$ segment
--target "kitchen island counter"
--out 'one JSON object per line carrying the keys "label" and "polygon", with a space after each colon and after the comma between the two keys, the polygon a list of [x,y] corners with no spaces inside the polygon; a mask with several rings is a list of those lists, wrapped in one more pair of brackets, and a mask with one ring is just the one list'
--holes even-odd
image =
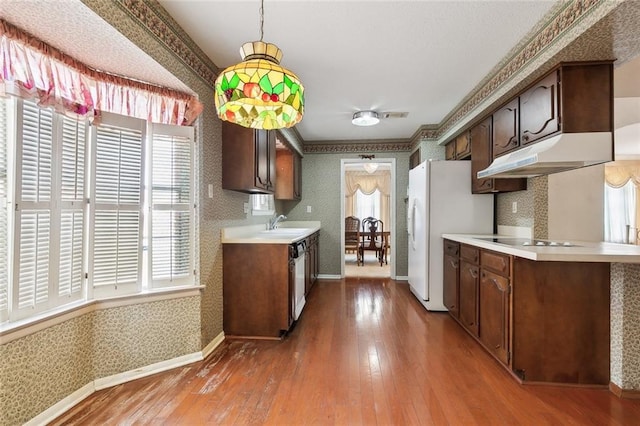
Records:
{"label": "kitchen island counter", "polygon": [[[536,261],[586,262],[633,263],[640,263],[640,246],[600,242],[571,241],[571,246],[563,246],[564,241],[559,241],[559,246],[523,246],[521,242],[526,239],[500,235],[449,234],[443,234],[441,238],[477,247]],[[518,245],[510,245],[514,242]]]}

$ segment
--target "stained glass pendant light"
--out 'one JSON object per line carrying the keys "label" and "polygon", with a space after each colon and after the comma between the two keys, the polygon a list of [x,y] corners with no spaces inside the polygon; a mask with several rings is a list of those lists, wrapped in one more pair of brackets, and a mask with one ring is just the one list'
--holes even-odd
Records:
{"label": "stained glass pendant light", "polygon": [[291,127],[301,121],[304,113],[304,88],[295,74],[279,65],[283,53],[276,45],[263,42],[264,10],[264,0],[261,0],[260,15],[261,22],[260,31],[260,40],[246,43],[241,47],[240,52],[243,61],[227,68],[219,74],[215,82],[215,103],[218,116],[222,119],[245,127],[259,129],[274,129]]}

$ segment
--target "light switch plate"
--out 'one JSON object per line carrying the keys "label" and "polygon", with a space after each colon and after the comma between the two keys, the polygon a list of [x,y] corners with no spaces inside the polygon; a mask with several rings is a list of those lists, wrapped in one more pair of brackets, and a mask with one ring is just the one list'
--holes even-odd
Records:
{"label": "light switch plate", "polygon": [[306,211],[307,213],[311,213],[312,211],[312,206],[308,205],[307,204]]}
{"label": "light switch plate", "polygon": [[213,184],[208,184],[208,196],[209,198],[213,198]]}
{"label": "light switch plate", "polygon": [[246,201],[243,205],[243,210],[245,214],[248,213],[249,213],[249,203],[247,202]]}

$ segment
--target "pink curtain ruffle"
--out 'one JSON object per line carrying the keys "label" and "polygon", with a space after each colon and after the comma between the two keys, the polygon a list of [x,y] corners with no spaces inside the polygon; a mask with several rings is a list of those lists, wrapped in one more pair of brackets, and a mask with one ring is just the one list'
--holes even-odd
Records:
{"label": "pink curtain ruffle", "polygon": [[163,88],[94,70],[59,51],[5,21],[0,19],[0,94],[8,93],[24,98],[37,99],[41,106],[50,106],[63,113],[91,120],[102,111],[110,112],[142,119],[157,123],[177,125],[191,125],[202,111],[204,106],[194,96],[166,88]]}

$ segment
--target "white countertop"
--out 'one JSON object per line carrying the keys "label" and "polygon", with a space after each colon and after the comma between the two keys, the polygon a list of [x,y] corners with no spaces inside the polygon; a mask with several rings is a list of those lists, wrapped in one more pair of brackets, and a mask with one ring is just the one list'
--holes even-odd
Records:
{"label": "white countertop", "polygon": [[640,263],[640,246],[633,245],[598,242],[570,241],[576,245],[571,247],[527,246],[513,246],[480,239],[481,238],[515,238],[510,236],[498,235],[447,234],[443,234],[442,238],[490,250],[536,261],[594,262],[629,263]]}
{"label": "white countertop", "polygon": [[221,242],[224,244],[290,244],[304,239],[316,232],[320,230],[321,225],[319,221],[284,221],[279,223],[276,230],[267,230],[266,224],[222,228],[221,233]]}

